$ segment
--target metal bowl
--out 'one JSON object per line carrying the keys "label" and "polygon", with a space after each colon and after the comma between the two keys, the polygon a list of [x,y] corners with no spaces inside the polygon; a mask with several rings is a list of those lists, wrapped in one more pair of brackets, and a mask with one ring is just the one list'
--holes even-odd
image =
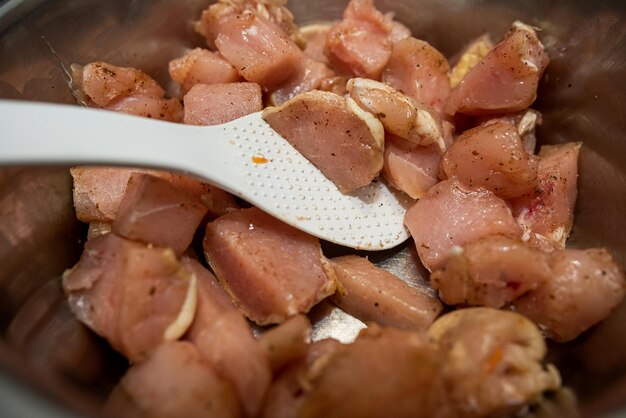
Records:
{"label": "metal bowl", "polygon": [[[569,245],[575,247],[607,246],[621,265],[626,265],[626,114],[621,106],[626,105],[626,3],[619,0],[588,1],[578,0],[377,0],[377,6],[385,11],[395,11],[397,19],[411,27],[417,36],[432,43],[448,56],[455,54],[467,41],[487,31],[499,37],[516,18],[538,27],[552,60],[540,88],[540,98],[535,106],[544,114],[544,123],[538,134],[542,143],[584,141],[580,159],[579,197],[576,209],[575,227]],[[13,417],[93,415],[108,387],[123,369],[123,362],[79,326],[47,335],[55,344],[49,347],[37,337],[48,329],[47,316],[64,317],[63,297],[54,278],[78,259],[85,230],[74,218],[71,197],[71,182],[66,168],[14,167],[0,170],[0,375],[0,415]],[[75,62],[84,63],[99,59],[119,65],[140,67],[167,86],[166,62],[191,46],[203,43],[190,26],[209,0],[63,0],[4,0],[0,2],[0,98],[72,103],[63,66]],[[561,369],[565,384],[575,390],[583,416],[605,416],[626,411],[626,333],[621,329],[626,317],[626,304],[622,304],[608,319],[570,344],[551,344],[549,359]],[[289,5],[300,24],[339,18],[347,1],[327,0],[291,0]],[[375,256],[378,262],[400,274],[410,269],[416,258],[410,244],[400,249]],[[9,331],[8,326],[28,299],[27,306]],[[329,313],[322,309],[316,315],[327,318]]]}

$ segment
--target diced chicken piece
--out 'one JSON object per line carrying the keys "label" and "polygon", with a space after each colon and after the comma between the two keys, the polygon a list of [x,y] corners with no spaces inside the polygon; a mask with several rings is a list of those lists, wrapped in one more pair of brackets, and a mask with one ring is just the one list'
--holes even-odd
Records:
{"label": "diced chicken piece", "polygon": [[437,297],[409,285],[394,275],[374,265],[365,258],[353,255],[332,258],[331,264],[336,274],[339,286],[338,292],[333,296],[333,300],[341,309],[365,322],[374,322],[380,325],[406,329],[422,330],[427,328],[439,314],[443,308],[441,303]]}
{"label": "diced chicken piece", "polygon": [[445,109],[448,114],[452,115],[458,112],[471,115],[492,114],[520,111],[530,106],[536,98],[537,86],[542,75],[549,62],[549,58],[537,36],[533,28],[516,20],[504,40],[498,44],[474,67],[468,72],[460,83],[451,93]]}
{"label": "diced chicken piece", "polygon": [[525,150],[520,136],[516,127],[502,120],[493,120],[473,129],[463,132],[444,154],[440,168],[442,177],[447,178],[455,177],[460,181],[471,187],[482,187],[493,192],[498,196],[506,200],[521,196],[533,191],[537,183],[538,158],[528,154]]}
{"label": "diced chicken piece", "polygon": [[169,73],[173,80],[180,84],[182,89],[183,94],[187,93],[195,84],[223,84],[236,82],[240,80],[239,74],[235,68],[218,53],[201,48],[197,48],[190,51],[181,57],[170,61],[169,66]]}
{"label": "diced chicken piece", "polygon": [[307,348],[306,357],[291,366],[277,377],[273,382],[269,390],[261,418],[293,418],[297,417],[297,411],[304,392],[309,388],[308,383],[309,376],[316,373],[319,368],[324,367],[325,364],[335,351],[341,349],[342,345],[336,340],[328,338],[310,344]]}
{"label": "diced chicken piece", "polygon": [[319,90],[328,91],[336,94],[342,96],[348,95],[347,87],[346,86],[349,79],[345,76],[337,76],[328,78],[321,81]]}
{"label": "diced chicken piece", "polygon": [[537,288],[553,277],[549,264],[549,255],[517,239],[496,235],[477,240],[462,247],[454,247],[444,267],[433,272],[430,278],[432,286],[439,290],[442,300],[449,305],[466,305],[499,308],[529,291]]}
{"label": "diced chicken piece", "polygon": [[111,394],[104,407],[104,414],[111,417],[170,418],[182,416],[192,418],[216,417],[231,418],[241,417],[241,410],[231,386],[219,377],[213,369],[201,356],[196,347],[187,342],[171,342],[160,345],[147,360],[131,367]]}
{"label": "diced chicken piece", "polygon": [[392,135],[387,135],[385,141],[383,176],[389,183],[393,187],[404,192],[414,199],[420,198],[433,186],[438,182],[437,173],[440,164],[442,153],[438,145],[434,144],[427,146],[422,146],[416,145]]}
{"label": "diced chicken piece", "polygon": [[269,99],[270,105],[275,106],[280,105],[302,93],[318,89],[323,81],[328,79],[334,77],[333,71],[323,63],[314,61],[307,58],[303,60],[301,65],[291,77],[282,85],[277,89],[271,93]]}
{"label": "diced chicken piece", "polygon": [[452,69],[450,75],[450,84],[451,88],[455,88],[470,70],[480,63],[481,60],[486,57],[493,47],[494,46],[488,34],[485,34],[474,40],[461,52],[457,62]]}
{"label": "diced chicken piece", "polygon": [[211,273],[195,260],[185,257],[182,264],[196,275],[198,282],[198,302],[197,311],[193,322],[187,333],[186,338],[197,346],[201,354],[213,367],[220,376],[231,382],[247,416],[252,417],[258,414],[271,380],[271,373],[267,355],[260,344],[254,337],[248,324],[242,314],[234,305]]}
{"label": "diced chicken piece", "polygon": [[348,81],[347,88],[351,98],[366,111],[375,115],[379,118],[387,131],[397,136],[408,140],[419,145],[428,145],[435,143],[443,150],[445,150],[443,127],[439,118],[432,109],[420,104],[416,104],[408,97],[394,89],[380,82],[361,78],[355,78]]}
{"label": "diced chicken piece", "polygon": [[165,99],[163,90],[156,81],[142,71],[134,68],[119,67],[99,61],[83,66],[72,64],[72,82],[73,92],[78,101],[88,106],[101,108],[139,116],[176,122],[180,121],[182,114],[182,107],[178,99]]}
{"label": "diced chicken piece", "polygon": [[597,323],[605,319],[624,297],[626,286],[624,274],[606,249],[589,249],[587,250],[568,250],[558,251],[552,254],[550,264],[552,271],[552,278],[537,289],[514,301],[513,306],[514,310],[526,316],[538,324],[541,329],[551,338],[562,343],[572,340]]}
{"label": "diced chicken piece", "polygon": [[324,51],[326,46],[326,42],[328,34],[332,26],[330,23],[317,23],[303,26],[300,28],[300,32],[305,42],[305,46],[303,50],[305,56],[314,61],[326,64],[330,64]]}
{"label": "diced chicken piece", "polygon": [[213,84],[196,84],[184,97],[184,114],[183,123],[191,125],[217,125],[231,121],[263,109],[261,88],[257,83],[243,83]]}
{"label": "diced chicken piece", "polygon": [[548,250],[551,246],[558,248],[563,248],[573,225],[574,210],[577,194],[578,158],[581,143],[569,143],[564,145],[542,146],[539,155],[540,159],[538,167],[538,185],[534,191],[528,195],[515,200],[513,204],[513,210],[518,222],[524,231],[525,239],[542,242],[541,246]]}
{"label": "diced chicken piece", "polygon": [[302,94],[278,107],[265,108],[263,118],[281,135],[337,185],[338,189],[344,193],[348,193],[368,184],[379,174],[383,164],[384,128],[375,116],[363,110],[350,98],[346,99],[331,92],[314,91]]}
{"label": "diced chicken piece", "polygon": [[222,56],[236,68],[240,75],[248,81],[257,83],[264,88],[273,89],[289,78],[299,67],[304,57],[303,53],[281,28],[269,20],[250,10],[245,10],[238,14],[228,13],[218,18],[219,23],[215,40],[215,45]]}
{"label": "diced chicken piece", "polygon": [[196,276],[182,266],[171,249],[159,248],[129,241],[110,233],[87,241],[84,251],[78,263],[63,274],[63,285],[72,310],[78,319],[98,334],[106,338],[115,349],[125,355],[132,363],[144,360],[154,348],[164,341],[176,340],[185,333],[193,319],[196,306]]}
{"label": "diced chicken piece", "polygon": [[207,43],[212,49],[215,45],[214,42],[219,33],[225,30],[224,25],[228,25],[228,17],[246,12],[256,14],[271,22],[279,28],[295,42],[299,45],[304,43],[300,31],[294,22],[294,18],[292,14],[285,6],[286,0],[220,0],[210,5],[202,14],[200,21],[196,23],[195,27],[196,31],[206,37]]}
{"label": "diced chicken piece", "polygon": [[510,312],[486,308],[469,308],[455,311],[447,314],[435,321],[429,330],[429,334],[445,357],[438,373],[442,375],[447,384],[449,400],[456,410],[455,417],[468,418],[509,416],[513,414],[544,391],[557,389],[560,385],[560,377],[558,371],[550,364],[545,369],[541,363],[547,351],[545,342],[537,327],[521,315]]}
{"label": "diced chicken piece", "polygon": [[105,222],[91,222],[88,227],[87,236],[88,240],[111,232],[112,228],[112,224]]}
{"label": "diced chicken piece", "polygon": [[206,206],[210,217],[214,218],[222,215],[230,210],[238,207],[233,197],[229,194],[216,187],[195,178],[175,173],[136,168],[106,167],[79,166],[69,169],[73,179],[73,195],[75,208],[78,219],[84,222],[99,222],[110,223],[115,219],[126,190],[130,177],[135,173],[141,173],[153,175],[170,181],[176,188],[192,195]]}
{"label": "diced chicken piece", "polygon": [[233,196],[217,187],[196,178],[175,173],[164,173],[163,176],[171,182],[174,187],[193,196],[205,205],[208,209],[208,218],[212,220],[240,207]]}
{"label": "diced chicken piece", "polygon": [[30,368],[37,373],[53,374],[58,373],[75,381],[93,387],[108,384],[111,377],[116,378],[111,366],[115,360],[114,352],[103,345],[98,337],[89,331],[82,323],[78,322],[71,311],[61,286],[61,281],[55,278],[42,285],[20,306],[7,328],[4,341],[20,352]]}
{"label": "diced chicken piece", "polygon": [[279,323],[299,313],[307,313],[315,303],[334,292],[335,285],[324,263],[318,239],[308,235],[270,216],[255,208],[249,208],[230,213],[208,224],[204,241],[205,256],[222,284],[250,319],[260,325]]}
{"label": "diced chicken piece", "polygon": [[394,14],[395,13],[391,12],[386,14],[387,19],[391,21],[391,29],[389,35],[390,41],[394,44],[404,39],[410,38],[412,36],[412,32],[408,27],[401,23],[393,20]]}
{"label": "diced chicken piece", "polygon": [[455,179],[450,179],[439,183],[432,188],[406,212],[405,223],[414,239],[418,254],[425,267],[430,271],[444,266],[453,247],[466,244],[486,236],[498,234],[514,237],[521,237],[521,231],[506,203],[491,192],[482,188],[469,188]]}
{"label": "diced chicken piece", "polygon": [[525,110],[518,112],[495,116],[478,117],[478,122],[482,123],[493,120],[502,120],[514,125],[517,129],[519,134],[522,139],[523,146],[528,154],[534,154],[537,142],[535,131],[536,127],[542,124],[542,117],[540,112],[532,109],[525,109]]}
{"label": "diced chicken piece", "polygon": [[[443,365],[441,356],[424,334],[390,328],[384,329],[374,325],[363,330],[356,341],[351,345],[339,347],[325,359],[324,363],[312,368],[301,378],[305,379],[305,389],[296,402],[295,409],[297,418],[320,417],[416,417],[453,417],[453,412],[447,402],[447,392],[439,371]],[[368,384],[355,384],[355,382],[368,382]]]}
{"label": "diced chicken piece", "polygon": [[450,92],[450,85],[449,76],[450,68],[447,60],[439,51],[426,42],[413,38],[408,38],[400,41],[395,44],[389,61],[382,76],[383,82],[402,92],[416,101],[433,108],[441,115]]}
{"label": "diced chicken piece", "polygon": [[333,67],[341,73],[373,79],[380,79],[381,74],[390,57],[393,44],[390,36],[392,32],[391,18],[384,15],[376,9],[372,0],[351,0],[343,14],[343,20],[332,27],[327,35],[326,52]]}
{"label": "diced chicken piece", "polygon": [[112,222],[116,216],[130,177],[134,173],[147,173],[151,174],[158,173],[157,171],[132,168],[106,167],[79,166],[69,169],[73,179],[73,199],[77,218],[84,222]]}
{"label": "diced chicken piece", "polygon": [[171,248],[178,254],[182,254],[191,244],[195,232],[206,213],[207,209],[198,199],[182,190],[178,189],[166,180],[146,174],[134,173],[130,178],[116,217],[112,225],[112,229],[115,234],[128,239],[154,245]]}
{"label": "diced chicken piece", "polygon": [[311,324],[308,318],[304,315],[300,314],[293,317],[265,332],[261,336],[259,341],[267,353],[273,372],[275,373],[292,363],[305,357],[308,351],[309,345],[311,341]]}

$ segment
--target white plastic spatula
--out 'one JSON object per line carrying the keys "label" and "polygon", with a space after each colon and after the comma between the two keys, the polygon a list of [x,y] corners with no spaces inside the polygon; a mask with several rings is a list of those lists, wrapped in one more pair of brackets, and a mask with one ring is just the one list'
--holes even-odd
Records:
{"label": "white plastic spatula", "polygon": [[286,223],[320,238],[345,246],[367,250],[380,250],[394,247],[410,237],[403,223],[405,210],[411,202],[407,197],[388,188],[383,182],[377,181],[349,195],[342,194],[335,185],[263,120],[258,112],[223,125],[202,127],[183,125],[74,106],[11,101],[0,101],[0,165],[61,165],[98,164],[157,168],[173,170],[201,178],[240,197]]}

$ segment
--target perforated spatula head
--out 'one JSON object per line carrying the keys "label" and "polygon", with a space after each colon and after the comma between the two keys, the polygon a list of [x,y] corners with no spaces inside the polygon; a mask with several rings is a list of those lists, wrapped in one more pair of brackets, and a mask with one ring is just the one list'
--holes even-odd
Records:
{"label": "perforated spatula head", "polygon": [[263,120],[259,112],[219,126],[188,126],[79,107],[14,101],[0,101],[0,165],[64,165],[95,164],[150,167],[173,170],[199,177],[240,197],[275,217],[307,233],[337,244],[362,250],[381,250],[394,247],[406,240],[410,235],[403,224],[404,213],[413,201],[405,195],[392,190],[383,181],[376,181],[352,194],[344,194],[314,166]]}

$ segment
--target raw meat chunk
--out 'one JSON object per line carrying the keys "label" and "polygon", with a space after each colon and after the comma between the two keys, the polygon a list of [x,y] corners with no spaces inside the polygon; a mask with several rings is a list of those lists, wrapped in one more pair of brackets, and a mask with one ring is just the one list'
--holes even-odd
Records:
{"label": "raw meat chunk", "polygon": [[308,58],[303,60],[301,65],[288,80],[277,89],[270,94],[269,101],[272,106],[280,105],[302,93],[318,89],[321,85],[322,81],[334,77],[334,72],[323,63],[314,61]]}
{"label": "raw meat chunk", "polygon": [[235,68],[219,54],[205,49],[197,48],[190,51],[181,57],[170,61],[169,66],[169,72],[172,79],[181,85],[183,95],[187,93],[195,84],[222,84],[235,82],[240,80],[239,74]]}
{"label": "raw meat chunk", "polygon": [[184,97],[184,114],[183,123],[193,125],[217,125],[231,121],[263,109],[261,87],[255,83],[229,83],[227,84],[196,84]]}
{"label": "raw meat chunk", "polygon": [[383,176],[389,183],[393,187],[404,192],[414,199],[420,198],[433,186],[438,182],[437,173],[441,159],[442,153],[438,145],[434,144],[427,146],[419,146],[399,138],[392,135],[387,135],[385,141]]}
{"label": "raw meat chunk", "polygon": [[272,370],[275,374],[286,366],[305,357],[308,351],[311,340],[311,324],[308,318],[304,315],[300,314],[293,317],[265,332],[261,336],[259,341],[265,350],[269,358]]}

